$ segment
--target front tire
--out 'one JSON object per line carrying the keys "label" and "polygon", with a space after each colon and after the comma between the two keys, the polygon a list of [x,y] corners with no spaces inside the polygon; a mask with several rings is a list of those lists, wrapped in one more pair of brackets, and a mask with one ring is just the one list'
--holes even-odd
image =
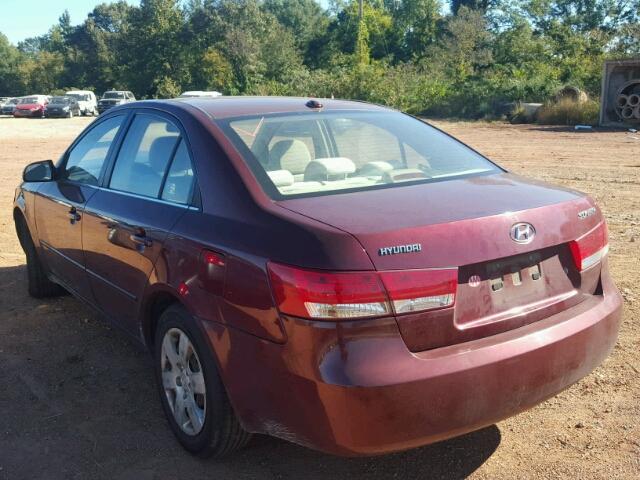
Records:
{"label": "front tire", "polygon": [[171,428],[181,445],[188,451],[203,457],[213,456],[218,458],[229,454],[243,447],[252,436],[242,428],[231,406],[220,377],[212,349],[202,334],[194,319],[181,305],[175,304],[165,310],[159,320],[155,335],[154,356],[156,377],[162,406]]}

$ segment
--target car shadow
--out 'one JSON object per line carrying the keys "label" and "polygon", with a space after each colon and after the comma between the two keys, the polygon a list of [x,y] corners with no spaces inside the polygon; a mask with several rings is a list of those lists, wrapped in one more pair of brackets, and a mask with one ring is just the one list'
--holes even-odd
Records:
{"label": "car shadow", "polygon": [[255,436],[245,449],[223,463],[232,469],[235,464],[244,462],[246,458],[260,458],[269,463],[271,468],[285,470],[293,461],[309,471],[309,478],[385,478],[394,477],[411,479],[416,478],[433,478],[462,479],[467,477],[485,463],[499,446],[501,438],[500,431],[496,425],[449,440],[407,451],[373,457],[342,458],[317,452],[285,441],[266,436]]}
{"label": "car shadow", "polygon": [[629,126],[611,127],[594,126],[589,128],[576,130],[575,126],[561,125],[538,125],[536,126],[530,126],[530,129],[536,131],[560,133],[564,132],[567,133],[623,133],[627,132],[631,129],[636,129],[640,127]]}
{"label": "car shadow", "polygon": [[0,419],[0,478],[87,478],[156,479],[175,478],[204,479],[271,478],[338,479],[435,478],[464,479],[487,461],[500,445],[501,433],[495,425],[457,438],[413,450],[375,457],[353,458],[335,457],[271,437],[256,435],[244,449],[222,460],[201,459],[184,452],[174,438],[163,416],[153,375],[151,357],[118,329],[109,326],[87,307],[71,296],[35,300],[27,295],[25,266],[0,267],[0,365],[6,367],[0,378],[0,404],[3,413]]}

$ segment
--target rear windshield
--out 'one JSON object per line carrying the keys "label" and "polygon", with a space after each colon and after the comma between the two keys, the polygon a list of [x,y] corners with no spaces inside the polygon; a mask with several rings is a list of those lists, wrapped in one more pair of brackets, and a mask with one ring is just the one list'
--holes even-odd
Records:
{"label": "rear windshield", "polygon": [[221,121],[221,126],[239,149],[265,191],[273,198],[285,198],[334,194],[342,192],[394,187],[408,184],[425,183],[468,176],[492,174],[502,170],[461,143],[421,121],[397,112],[334,111],[242,117]]}
{"label": "rear windshield", "polygon": [[125,96],[123,92],[115,92],[111,91],[113,92],[105,92],[103,96],[103,98],[108,99],[121,99],[125,98]]}
{"label": "rear windshield", "polygon": [[50,103],[55,104],[67,104],[71,102],[71,98],[64,96],[54,96],[56,97],[52,97]]}
{"label": "rear windshield", "polygon": [[90,99],[88,94],[81,94],[71,93],[66,95],[68,95],[68,96],[76,99],[79,101],[89,101]]}

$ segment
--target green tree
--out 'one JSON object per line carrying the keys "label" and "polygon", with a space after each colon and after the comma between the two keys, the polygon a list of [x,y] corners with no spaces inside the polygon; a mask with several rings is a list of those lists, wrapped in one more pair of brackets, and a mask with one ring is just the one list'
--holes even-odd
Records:
{"label": "green tree", "polygon": [[440,0],[385,0],[385,4],[393,19],[393,26],[389,41],[392,52],[396,60],[405,61],[423,57],[427,52],[428,48],[432,46],[437,39],[441,7]]}
{"label": "green tree", "polygon": [[0,92],[4,95],[19,95],[24,93],[21,89],[20,80],[18,74],[18,66],[21,54],[18,49],[11,44],[5,35],[0,32]]}
{"label": "green tree", "polygon": [[358,40],[360,29],[359,9],[358,0],[352,0],[340,11],[331,27],[333,37],[340,51],[349,54],[356,54],[356,46],[366,39],[372,59],[382,59],[391,53],[389,49],[389,40],[391,36],[393,21],[391,16],[384,6],[382,1],[376,0],[363,2],[363,21],[366,28]]}
{"label": "green tree", "polygon": [[142,97],[154,97],[160,94],[159,87],[167,83],[162,80],[168,78],[179,89],[190,81],[185,54],[186,46],[182,40],[185,17],[178,0],[142,0],[140,6],[131,10],[128,20],[131,26],[124,32],[120,48],[120,59],[124,65],[120,78]]}
{"label": "green tree", "polygon": [[265,0],[263,8],[268,12],[272,14],[280,24],[290,31],[293,36],[295,45],[303,55],[307,64],[314,64],[314,60],[315,50],[318,44],[318,40],[325,34],[329,24],[329,16],[315,0]]}

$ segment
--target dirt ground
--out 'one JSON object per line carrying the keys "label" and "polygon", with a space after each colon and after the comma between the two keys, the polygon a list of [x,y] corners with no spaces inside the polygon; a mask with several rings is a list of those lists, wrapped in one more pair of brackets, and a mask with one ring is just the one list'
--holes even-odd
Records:
{"label": "dirt ground", "polygon": [[0,244],[0,479],[68,479],[109,478],[124,479],[207,478],[340,479],[513,478],[640,478],[640,326],[640,135],[622,131],[577,132],[564,128],[478,123],[436,123],[514,172],[569,186],[590,193],[601,205],[609,223],[612,273],[625,298],[624,320],[618,344],[606,362],[592,374],[560,395],[525,413],[478,432],[460,438],[408,452],[367,459],[339,459],[268,437],[256,437],[246,449],[222,462],[199,460],[182,451],[165,423],[154,386],[150,359],[120,332],[113,330],[71,296],[43,302],[26,296],[25,260],[14,233],[10,204],[24,164],[37,160],[57,157],[91,119],[36,120],[0,118]]}

